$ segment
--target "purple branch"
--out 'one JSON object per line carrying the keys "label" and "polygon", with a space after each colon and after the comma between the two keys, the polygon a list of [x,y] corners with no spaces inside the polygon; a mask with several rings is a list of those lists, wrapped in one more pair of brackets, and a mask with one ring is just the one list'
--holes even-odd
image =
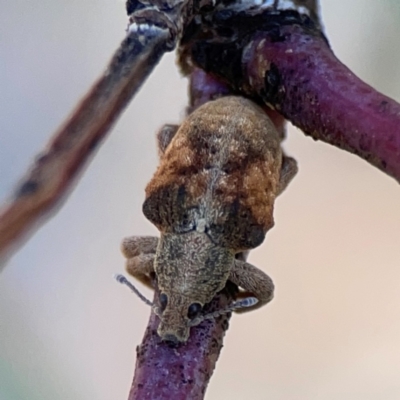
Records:
{"label": "purple branch", "polygon": [[[195,40],[186,38],[184,55],[190,54],[193,62],[213,74],[223,79],[236,90],[256,99],[261,99],[279,112],[308,135],[358,155],[383,171],[400,181],[400,104],[381,94],[358,78],[336,58],[318,27],[307,17],[292,11],[272,14],[265,11],[256,16],[242,13],[230,18],[223,18],[222,12],[214,14],[211,26],[196,33]],[[214,40],[223,29],[233,31],[227,40]],[[209,35],[212,30],[214,36]]]}
{"label": "purple branch", "polygon": [[[188,108],[188,113],[192,112],[197,108],[207,102],[224,96],[236,94],[240,96],[240,93],[234,93],[230,87],[220,79],[205,72],[201,69],[195,67],[190,76],[189,95],[190,101],[190,105]],[[286,127],[286,121],[284,117],[276,111],[270,108],[268,105],[260,104],[275,126],[282,136],[284,136]]]}
{"label": "purple branch", "polygon": [[[173,347],[166,342],[162,342],[157,333],[159,318],[152,312],[142,343],[137,349],[137,357],[134,377],[128,400],[184,400],[188,399],[195,400],[203,399],[208,383],[212,375],[222,347],[224,334],[229,325],[230,314],[226,314],[212,320],[205,320],[199,325],[192,328],[188,342],[177,347]],[[232,293],[236,293],[236,288],[231,283],[228,288],[217,295],[205,309],[206,314],[225,307],[233,301]],[[154,299],[158,298],[159,294],[156,290]]]}
{"label": "purple branch", "polygon": [[188,115],[192,112],[197,108],[209,101],[231,94],[232,92],[228,85],[227,85],[221,80],[206,73],[202,70],[196,67],[190,75],[189,91],[190,105],[188,111]]}

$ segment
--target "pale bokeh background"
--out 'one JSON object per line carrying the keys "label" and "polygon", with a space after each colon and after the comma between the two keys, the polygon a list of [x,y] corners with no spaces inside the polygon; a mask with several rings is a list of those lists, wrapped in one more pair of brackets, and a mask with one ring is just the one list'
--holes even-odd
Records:
{"label": "pale bokeh background", "polygon": [[[251,254],[250,261],[270,273],[276,284],[276,297],[272,304],[258,312],[233,318],[217,368],[206,396],[208,400],[231,399],[271,400],[400,399],[400,188],[396,182],[352,155],[306,138],[300,131],[291,128],[284,148],[299,161],[300,172],[288,191],[277,201],[275,226],[262,246]],[[0,278],[0,400],[106,400],[125,399],[131,382],[135,347],[140,341],[150,312],[136,297],[113,281],[112,274],[123,271],[123,258],[119,251],[120,238],[132,234],[156,234],[156,229],[140,214],[145,185],[156,167],[155,132],[162,123],[179,121],[186,103],[186,81],[177,74],[173,55],[167,55],[153,73],[100,150],[62,210],[15,255]],[[35,155],[100,72],[124,35],[126,17],[122,0],[1,1],[0,29],[0,197],[4,198]],[[363,79],[388,95],[400,100],[400,5],[397,0],[322,0],[322,13],[327,33],[336,54]]]}

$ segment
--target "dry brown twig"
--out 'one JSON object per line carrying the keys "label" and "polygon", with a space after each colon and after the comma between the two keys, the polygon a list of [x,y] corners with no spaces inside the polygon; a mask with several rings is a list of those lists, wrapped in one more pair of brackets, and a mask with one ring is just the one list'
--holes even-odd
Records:
{"label": "dry brown twig", "polygon": [[[158,11],[139,9],[130,19],[127,35],[102,75],[89,91],[64,124],[53,136],[46,148],[37,158],[9,201],[0,211],[0,271],[5,265],[8,258],[21,242],[36,230],[62,202],[70,189],[75,183],[96,149],[165,52],[173,49],[191,15],[193,8],[192,2],[187,0],[177,0],[174,8],[164,10],[161,3]],[[134,2],[127,1],[128,13],[135,11]]]}
{"label": "dry brown twig", "polygon": [[[7,259],[12,251],[16,249],[21,240],[26,239],[29,233],[33,233],[55,209],[63,201],[69,190],[75,183],[81,172],[98,146],[152,69],[148,59],[161,56],[159,48],[164,46],[169,37],[168,32],[154,37],[147,43],[149,47],[145,47],[136,39],[136,35],[133,31],[122,43],[103,75],[84,98],[64,125],[56,132],[46,148],[37,158],[32,168],[26,175],[10,200],[0,211],[0,268],[4,267]],[[138,56],[136,48],[139,44],[142,48],[142,53]]]}

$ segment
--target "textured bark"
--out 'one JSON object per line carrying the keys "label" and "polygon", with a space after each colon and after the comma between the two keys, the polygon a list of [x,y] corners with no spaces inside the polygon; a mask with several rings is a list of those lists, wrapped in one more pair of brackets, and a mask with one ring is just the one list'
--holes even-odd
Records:
{"label": "textured bark", "polygon": [[[237,92],[253,98],[257,101],[262,100],[280,113],[308,135],[358,155],[383,171],[400,181],[400,105],[388,97],[381,94],[358,78],[336,58],[318,27],[308,16],[289,11],[271,14],[268,10],[253,16],[244,12],[229,18],[221,12],[213,14],[208,27],[203,27],[185,38],[182,62],[187,63],[188,54],[192,62],[223,80]],[[226,32],[226,38],[220,39],[218,32]]]}

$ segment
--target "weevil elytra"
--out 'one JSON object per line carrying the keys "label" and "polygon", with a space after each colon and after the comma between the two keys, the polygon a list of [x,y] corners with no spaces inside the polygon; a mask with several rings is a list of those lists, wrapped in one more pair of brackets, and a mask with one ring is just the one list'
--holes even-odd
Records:
{"label": "weevil elytra", "polygon": [[235,254],[255,248],[262,243],[268,230],[273,226],[273,209],[276,196],[282,192],[297,171],[297,164],[293,159],[285,156],[281,149],[281,138],[274,126],[263,110],[247,99],[236,97],[225,97],[204,104],[186,118],[179,127],[167,126],[159,132],[160,165],[146,188],[146,197],[143,207],[144,215],[160,230],[160,237],[133,237],[125,239],[122,245],[123,252],[127,258],[127,271],[146,285],[151,287],[150,274],[155,272],[160,290],[159,305],[156,309],[161,319],[158,331],[161,339],[176,342],[186,342],[189,336],[190,327],[201,321],[202,307],[212,299],[230,280],[243,290],[239,294],[243,299],[254,297],[259,301],[252,306],[235,310],[241,312],[258,308],[269,302],[273,296],[273,283],[265,273],[248,263],[235,258]]}

